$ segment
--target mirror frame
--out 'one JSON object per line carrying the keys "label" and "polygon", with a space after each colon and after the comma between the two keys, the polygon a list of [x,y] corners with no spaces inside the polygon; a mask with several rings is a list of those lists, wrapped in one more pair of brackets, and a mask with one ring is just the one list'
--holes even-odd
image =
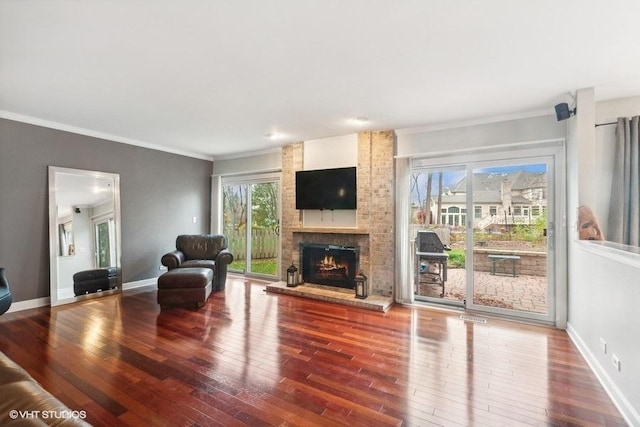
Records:
{"label": "mirror frame", "polygon": [[[120,178],[119,174],[113,173],[67,168],[54,166],[48,166],[48,173],[49,197],[49,241],[50,263],[50,295],[51,307],[109,295],[117,294],[122,292],[121,251],[121,224],[120,207]],[[116,253],[115,260],[115,266],[117,270],[116,289],[98,292],[69,298],[59,299],[58,294],[58,275],[59,271],[58,260],[58,245],[59,233],[57,223],[57,173],[113,179],[114,183],[113,191]]]}

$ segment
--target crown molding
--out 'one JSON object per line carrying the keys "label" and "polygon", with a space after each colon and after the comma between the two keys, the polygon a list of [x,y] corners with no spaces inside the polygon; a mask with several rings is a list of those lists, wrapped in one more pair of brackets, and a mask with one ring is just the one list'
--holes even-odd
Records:
{"label": "crown molding", "polygon": [[106,133],[91,130],[62,123],[46,120],[38,118],[0,110],[0,118],[34,125],[53,129],[106,140],[169,153],[209,161],[213,161],[213,157],[181,150],[179,150],[164,146],[134,139]]}
{"label": "crown molding", "polygon": [[224,155],[217,156],[213,157],[213,161],[218,161],[239,159],[260,156],[260,155],[275,154],[281,153],[283,146],[277,146],[259,150],[249,151],[242,152]]}

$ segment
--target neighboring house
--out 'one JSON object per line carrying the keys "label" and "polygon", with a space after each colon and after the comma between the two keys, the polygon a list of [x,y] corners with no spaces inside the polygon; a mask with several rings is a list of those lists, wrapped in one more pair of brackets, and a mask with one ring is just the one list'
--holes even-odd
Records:
{"label": "neighboring house", "polygon": [[[530,224],[545,213],[547,205],[547,174],[524,171],[505,173],[474,173],[473,178],[474,197],[473,202],[473,227],[478,229],[485,230],[500,228],[506,224]],[[442,193],[440,211],[440,223],[456,227],[465,225],[467,213],[466,202],[466,176]],[[438,209],[437,196],[432,198],[430,205],[434,218]]]}

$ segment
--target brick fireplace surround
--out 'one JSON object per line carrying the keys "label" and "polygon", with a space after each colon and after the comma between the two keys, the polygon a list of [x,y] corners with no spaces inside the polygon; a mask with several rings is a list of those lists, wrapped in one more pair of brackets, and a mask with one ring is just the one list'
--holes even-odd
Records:
{"label": "brick fireplace surround", "polygon": [[357,192],[357,228],[304,228],[302,222],[302,212],[295,209],[295,172],[303,169],[303,157],[304,143],[297,143],[282,147],[282,222],[281,226],[282,260],[281,278],[286,281],[286,270],[292,260],[299,267],[299,247],[301,242],[349,246],[358,246],[360,250],[360,269],[368,278],[371,295],[389,297],[393,295],[395,275],[395,219],[394,164],[395,136],[394,131],[376,131],[358,133]]}

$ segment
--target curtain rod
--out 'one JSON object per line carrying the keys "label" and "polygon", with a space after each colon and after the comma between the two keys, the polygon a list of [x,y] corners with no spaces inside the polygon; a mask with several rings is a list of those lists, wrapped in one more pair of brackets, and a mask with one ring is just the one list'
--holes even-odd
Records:
{"label": "curtain rod", "polygon": [[610,123],[605,123],[595,124],[595,127],[611,125],[617,124],[617,122],[608,122]]}

